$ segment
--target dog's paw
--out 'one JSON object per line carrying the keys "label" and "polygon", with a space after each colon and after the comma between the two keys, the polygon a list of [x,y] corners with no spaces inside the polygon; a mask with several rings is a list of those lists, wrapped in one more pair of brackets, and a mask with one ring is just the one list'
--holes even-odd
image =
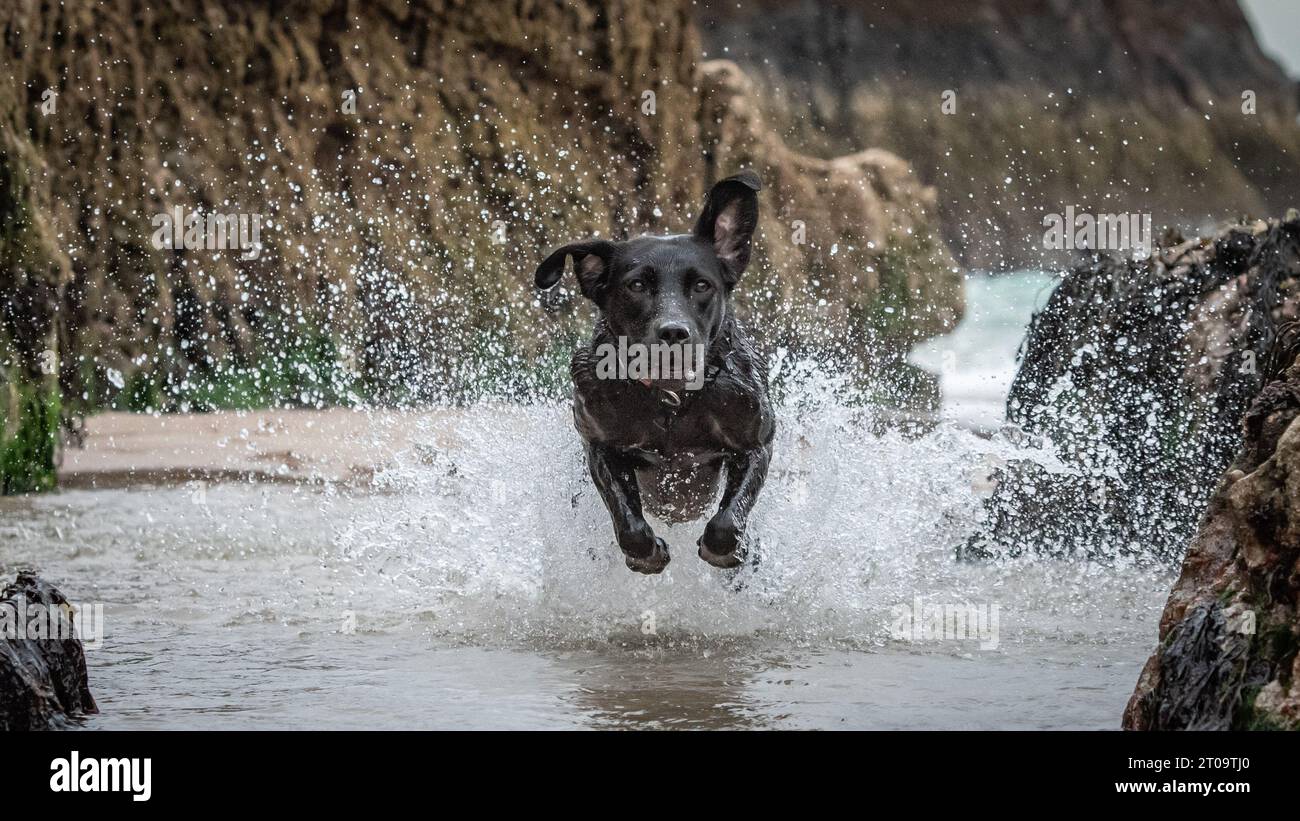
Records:
{"label": "dog's paw", "polygon": [[725,554],[719,554],[712,551],[701,542],[698,551],[699,557],[714,567],[725,569],[732,569],[740,567],[744,561],[743,551],[738,550]]}
{"label": "dog's paw", "polygon": [[733,555],[739,558],[741,563],[739,566],[727,569],[715,575],[723,586],[732,592],[738,593],[746,589],[757,576],[762,557],[761,543],[758,538],[747,534],[744,538],[742,544]]}
{"label": "dog's paw", "polygon": [[625,559],[628,568],[636,572],[646,574],[656,574],[661,573],[670,561],[670,557],[667,545],[661,537],[654,537],[654,545],[649,554],[645,556],[640,556],[624,551]]}
{"label": "dog's paw", "polygon": [[667,544],[661,538],[657,537],[647,523],[640,522],[619,537],[619,545],[624,555],[627,566],[633,571],[648,574],[656,574],[662,572],[670,560]]}
{"label": "dog's paw", "polygon": [[739,567],[745,559],[741,533],[730,516],[719,515],[708,521],[704,533],[698,541],[698,556],[712,566],[726,569]]}

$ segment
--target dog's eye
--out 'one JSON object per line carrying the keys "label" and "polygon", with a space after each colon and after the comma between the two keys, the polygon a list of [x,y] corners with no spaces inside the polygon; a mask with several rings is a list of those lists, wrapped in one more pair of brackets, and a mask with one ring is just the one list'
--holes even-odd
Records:
{"label": "dog's eye", "polygon": [[634,292],[644,292],[647,286],[645,281],[641,279],[632,279],[627,284],[627,288]]}
{"label": "dog's eye", "polygon": [[705,293],[713,289],[713,285],[708,280],[700,279],[693,284],[693,290],[697,293]]}

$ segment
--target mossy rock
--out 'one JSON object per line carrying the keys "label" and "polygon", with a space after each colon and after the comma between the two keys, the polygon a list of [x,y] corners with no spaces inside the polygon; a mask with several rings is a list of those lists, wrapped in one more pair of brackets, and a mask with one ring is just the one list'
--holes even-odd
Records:
{"label": "mossy rock", "polygon": [[0,492],[6,495],[52,490],[57,484],[56,459],[60,421],[60,402],[57,392],[35,386],[11,382],[3,386],[4,413],[0,420]]}

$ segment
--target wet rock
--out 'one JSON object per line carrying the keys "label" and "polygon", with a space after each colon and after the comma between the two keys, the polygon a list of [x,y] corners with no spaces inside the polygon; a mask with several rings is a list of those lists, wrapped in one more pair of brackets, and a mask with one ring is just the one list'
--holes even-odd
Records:
{"label": "wet rock", "polygon": [[[89,689],[83,646],[74,634],[71,608],[66,598],[54,587],[30,572],[19,572],[14,583],[0,591],[0,730],[35,730],[64,728],[85,714],[99,712]],[[37,633],[28,628],[35,618],[50,618]],[[30,635],[51,637],[26,638]]]}
{"label": "wet rock", "polygon": [[[961,549],[964,556],[977,557],[1035,551],[1054,555],[1135,556],[1178,561],[1222,472],[1243,443],[1239,420],[1277,366],[1274,343],[1281,329],[1300,314],[1300,220],[1233,226],[1213,237],[1189,242],[1171,235],[1145,260],[1092,256],[1067,272],[1029,328],[1007,404],[1008,421],[1047,443],[1052,460],[1012,462],[995,477],[998,486],[986,503],[988,524]],[[1273,425],[1268,420],[1248,417],[1248,425]],[[1273,385],[1265,390],[1287,394],[1286,385]]]}
{"label": "wet rock", "polygon": [[[54,305],[21,312],[12,333],[27,340],[26,326],[58,327],[56,369],[69,412],[100,408],[182,410],[466,398],[478,390],[561,391],[568,348],[591,324],[580,300],[552,315],[539,309],[529,275],[544,251],[574,237],[682,231],[690,226],[707,186],[744,162],[763,160],[773,182],[741,307],[793,333],[807,326],[782,321],[789,297],[843,330],[871,326],[875,336],[898,346],[950,326],[961,313],[961,283],[945,244],[930,238],[925,190],[899,158],[882,153],[839,161],[807,161],[779,145],[772,130],[729,91],[744,84],[700,71],[701,49],[687,0],[463,3],[291,3],[292,13],[261,4],[129,2],[71,7],[10,4],[0,16],[13,36],[0,47],[10,71],[0,76],[0,182],[15,181],[30,232],[1,235],[0,299],[33,277],[54,289]],[[177,209],[263,217],[262,250],[157,248],[153,219]],[[174,68],[162,78],[135,70],[145,62]],[[96,49],[60,49],[59,42],[96,42]],[[806,224],[807,242],[795,238],[794,220]],[[55,101],[48,113],[39,106],[47,89]],[[38,356],[44,341],[23,342]]]}
{"label": "wet rock", "polygon": [[1292,363],[1262,390],[1243,419],[1244,444],[1210,501],[1161,618],[1160,645],[1146,665],[1123,717],[1127,729],[1300,729],[1300,423],[1300,366],[1295,357],[1300,348],[1300,326],[1286,326],[1275,344],[1276,356]]}

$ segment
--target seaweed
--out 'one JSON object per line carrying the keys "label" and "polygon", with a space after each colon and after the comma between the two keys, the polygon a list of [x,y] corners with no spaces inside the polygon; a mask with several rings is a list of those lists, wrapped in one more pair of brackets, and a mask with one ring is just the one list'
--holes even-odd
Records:
{"label": "seaweed", "polygon": [[0,418],[0,493],[7,495],[51,490],[56,486],[57,451],[61,421],[59,396],[56,391],[43,389],[40,385],[11,383],[0,388],[5,391],[5,413]]}

